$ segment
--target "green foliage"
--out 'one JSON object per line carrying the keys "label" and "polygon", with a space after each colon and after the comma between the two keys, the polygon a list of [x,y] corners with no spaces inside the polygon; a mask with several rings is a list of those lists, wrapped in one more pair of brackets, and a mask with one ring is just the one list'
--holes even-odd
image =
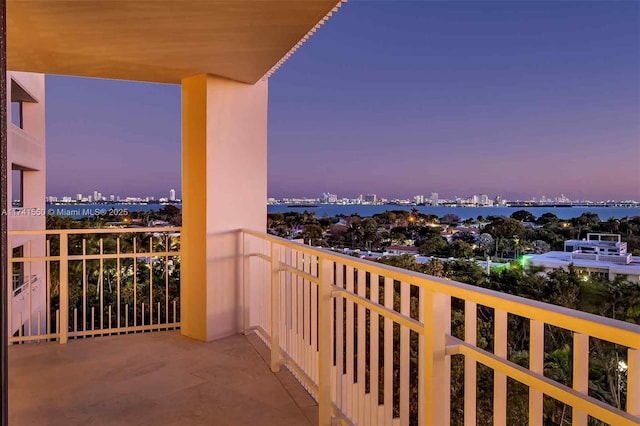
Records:
{"label": "green foliage", "polygon": [[460,217],[456,215],[451,213],[447,213],[440,219],[440,223],[448,225],[455,226],[459,223],[460,223]]}
{"label": "green foliage", "polygon": [[311,245],[322,245],[323,228],[321,226],[314,224],[310,224],[304,226],[301,232],[301,236],[305,242],[310,241]]}
{"label": "green foliage", "polygon": [[511,214],[511,218],[521,222],[535,222],[536,218],[533,214],[526,210],[519,210]]}
{"label": "green foliage", "polygon": [[537,224],[542,225],[546,225],[559,222],[559,219],[555,214],[548,212],[547,213],[543,213],[536,221]]}
{"label": "green foliage", "polygon": [[418,247],[420,255],[436,255],[444,252],[447,247],[447,241],[440,236],[432,236],[426,240],[422,241],[420,246]]}
{"label": "green foliage", "polygon": [[389,266],[392,266],[414,271],[419,271],[419,265],[416,261],[415,256],[404,254],[406,255],[390,256],[383,257],[378,260],[379,262]]}
{"label": "green foliage", "polygon": [[[423,265],[417,264],[412,256],[405,255],[380,259],[381,263],[445,278],[540,301],[632,322],[640,322],[640,288],[638,284],[619,279],[612,281],[579,275],[572,266],[567,270],[558,269],[544,275],[535,269],[529,270],[517,269],[494,271],[487,277],[475,262],[459,260],[444,263],[435,259]],[[626,401],[626,372],[621,370],[619,362],[626,359],[626,349],[591,338],[590,351],[589,393],[593,397],[617,408],[624,408]],[[544,375],[566,386],[572,386],[572,334],[566,330],[546,325],[545,342]],[[510,314],[507,356],[510,361],[527,368],[529,361],[529,321]],[[487,424],[492,422],[493,375],[491,369],[478,365],[477,410],[478,424]],[[508,425],[526,425],[528,417],[528,387],[509,379],[508,388]],[[463,364],[460,358],[453,357],[451,376],[452,389],[451,425],[463,425]],[[570,408],[551,398],[545,397],[543,407],[544,425],[570,425],[572,420]],[[478,306],[478,347],[493,352],[493,310]],[[452,299],[452,335],[462,339],[464,335],[464,304],[456,299]],[[412,340],[412,354],[417,351]],[[594,420],[593,425],[602,424]]]}
{"label": "green foliage", "polygon": [[489,224],[484,227],[484,232],[491,234],[494,238],[498,238],[502,239],[507,238],[512,238],[515,236],[522,237],[525,233],[525,229],[521,222],[515,219],[511,218],[498,218]]}
{"label": "green foliage", "polygon": [[472,258],[474,251],[470,244],[461,239],[455,239],[448,247],[450,256],[455,258],[459,258],[464,259]]}

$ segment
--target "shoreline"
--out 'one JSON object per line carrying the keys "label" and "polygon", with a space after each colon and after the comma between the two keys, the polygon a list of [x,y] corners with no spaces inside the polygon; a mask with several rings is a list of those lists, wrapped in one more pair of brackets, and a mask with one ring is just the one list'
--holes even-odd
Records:
{"label": "shoreline", "polygon": [[[561,219],[569,219],[577,217],[584,213],[594,213],[599,215],[601,220],[606,220],[612,217],[618,219],[629,217],[640,216],[640,206],[611,207],[599,206],[581,206],[561,207],[539,206],[485,206],[481,207],[471,206],[423,206],[388,204],[365,204],[361,205],[319,204],[315,207],[289,207],[285,204],[273,204],[265,206],[267,213],[302,213],[306,212],[313,213],[319,218],[326,216],[330,217],[343,215],[348,216],[355,214],[366,217],[392,210],[409,211],[415,209],[421,213],[442,216],[448,213],[453,213],[459,216],[462,220],[482,216],[509,216],[514,212],[520,210],[526,210],[537,216],[547,213],[553,213]],[[156,211],[169,206],[181,209],[181,204],[100,203],[96,204],[73,203],[67,204],[51,204],[47,203],[45,208],[56,210],[68,210],[73,214],[64,214],[55,216],[79,218],[91,216],[90,214],[82,214],[83,211],[94,211],[112,208],[124,207],[131,212]]]}

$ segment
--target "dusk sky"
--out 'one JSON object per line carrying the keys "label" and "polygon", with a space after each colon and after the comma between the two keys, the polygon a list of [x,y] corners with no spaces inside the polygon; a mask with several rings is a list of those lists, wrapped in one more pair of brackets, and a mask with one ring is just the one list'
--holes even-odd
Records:
{"label": "dusk sky", "polygon": [[[511,198],[564,194],[572,198],[607,199],[640,199],[640,2],[634,1],[349,1],[272,76],[269,83],[268,196],[319,196],[323,191],[345,196],[372,193],[385,197],[405,197],[436,192],[443,198],[483,193]],[[103,194],[168,196],[169,188],[180,189],[180,86],[47,76],[47,194],[61,196],[100,190]]]}

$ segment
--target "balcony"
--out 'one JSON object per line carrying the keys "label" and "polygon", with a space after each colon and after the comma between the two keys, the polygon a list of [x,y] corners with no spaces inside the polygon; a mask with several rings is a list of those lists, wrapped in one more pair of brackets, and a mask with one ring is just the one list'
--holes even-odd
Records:
{"label": "balcony", "polygon": [[44,148],[44,141],[37,138],[26,131],[14,125],[10,125],[8,128],[8,133],[11,146],[11,150],[13,157],[13,162],[25,167],[32,169],[40,170],[45,161]]}
{"label": "balcony", "polygon": [[270,353],[256,336],[234,336],[211,343],[203,343],[182,336],[175,331],[85,339],[65,345],[43,343],[10,347],[10,425],[128,425],[137,424],[160,425],[255,425],[258,418],[263,425],[309,426],[317,422],[317,405],[287,370],[273,375],[263,357]]}
{"label": "balcony", "polygon": [[[39,231],[13,231],[10,236],[46,235],[46,256],[13,258],[11,263],[45,263],[46,310],[21,312],[19,324],[12,324],[10,382],[12,419],[35,423],[59,415],[75,416],[69,423],[129,424],[132,419],[169,424],[192,418],[194,423],[256,424],[304,424],[310,416],[323,426],[338,422],[345,424],[414,425],[478,424],[480,368],[492,370],[491,423],[510,424],[508,405],[516,381],[527,396],[528,424],[542,425],[544,406],[551,399],[565,405],[572,425],[594,424],[592,418],[615,426],[640,424],[640,326],[634,325],[337,254],[252,231],[236,231],[238,251],[235,261],[242,278],[237,298],[241,315],[239,334],[210,343],[195,342],[172,331],[181,327],[180,258],[179,228]],[[618,409],[594,398],[589,391],[590,343],[597,339],[624,348],[626,371],[626,403]],[[551,326],[571,333],[571,388],[544,376],[545,336]],[[528,324],[528,367],[521,366],[508,358],[509,324],[514,317]],[[317,409],[300,391],[290,400],[274,378],[285,375],[285,367],[318,404]],[[478,347],[478,316],[490,313],[492,351]],[[453,318],[463,316],[463,336],[452,332]],[[274,377],[260,363],[255,351],[262,351]],[[452,392],[452,376],[464,381]],[[61,400],[50,395],[62,392]]]}

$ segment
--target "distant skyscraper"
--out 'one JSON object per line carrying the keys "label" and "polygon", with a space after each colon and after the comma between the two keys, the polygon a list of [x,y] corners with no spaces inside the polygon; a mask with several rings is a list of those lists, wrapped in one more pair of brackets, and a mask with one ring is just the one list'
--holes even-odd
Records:
{"label": "distant skyscraper", "polygon": [[171,189],[169,192],[169,200],[171,201],[175,201],[176,199],[176,194],[175,189]]}
{"label": "distant skyscraper", "polygon": [[377,195],[375,194],[368,194],[364,196],[364,202],[371,203],[376,203],[377,201]]}
{"label": "distant skyscraper", "polygon": [[439,203],[438,193],[434,192],[432,192],[430,198],[430,204],[433,205],[438,205]]}
{"label": "distant skyscraper", "polygon": [[111,194],[109,198],[111,202],[115,201],[115,195]]}
{"label": "distant skyscraper", "polygon": [[82,201],[82,195],[83,194],[79,193],[77,194],[76,195],[76,200],[78,201]]}
{"label": "distant skyscraper", "polygon": [[92,199],[96,201],[98,201],[98,196],[99,192],[97,191],[93,191],[93,195]]}
{"label": "distant skyscraper", "polygon": [[320,199],[322,203],[336,203],[338,199],[337,194],[325,193],[323,193]]}

